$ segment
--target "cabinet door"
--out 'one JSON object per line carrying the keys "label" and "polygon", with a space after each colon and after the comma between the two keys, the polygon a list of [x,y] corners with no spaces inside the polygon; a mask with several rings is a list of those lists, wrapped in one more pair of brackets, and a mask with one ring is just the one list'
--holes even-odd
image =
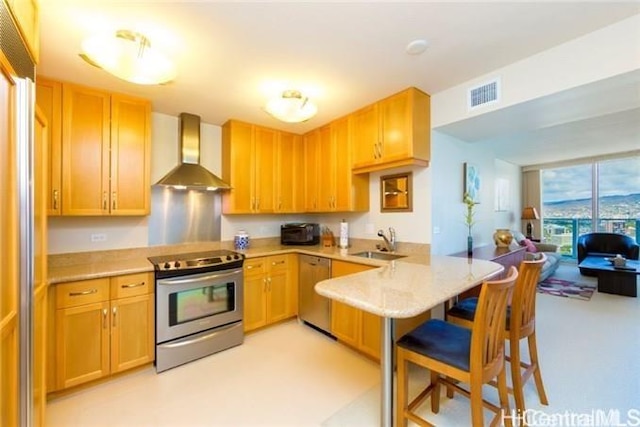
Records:
{"label": "cabinet door", "polygon": [[359,337],[359,332],[361,319],[360,312],[358,309],[334,300],[332,302],[331,325],[331,333],[341,341],[356,348],[358,347]]}
{"label": "cabinet door", "polygon": [[360,350],[366,354],[374,358],[379,359],[381,350],[381,336],[382,330],[381,319],[379,316],[363,311],[361,313],[361,325]]}
{"label": "cabinet door", "polygon": [[268,311],[267,316],[269,323],[274,323],[292,316],[291,300],[290,296],[291,292],[288,277],[288,272],[285,270],[275,270],[270,273],[267,280],[268,296],[268,300],[267,307]]}
{"label": "cabinet door", "polygon": [[110,315],[111,327],[111,374],[122,371],[154,361],[154,307],[153,294],[119,299],[111,302],[111,311]]}
{"label": "cabinet door", "polygon": [[412,140],[413,136],[411,130],[412,121],[411,116],[412,111],[409,91],[404,91],[379,102],[379,110],[383,143],[381,146],[381,157],[383,161],[391,161],[399,159],[403,159],[411,156]]}
{"label": "cabinet door", "polygon": [[232,186],[231,190],[223,192],[223,210],[224,214],[243,213],[252,213],[254,209],[253,183],[255,179],[253,165],[253,126],[246,123],[234,121],[228,121],[223,125],[222,132],[222,178]]}
{"label": "cabinet door", "polygon": [[62,83],[38,77],[37,76],[36,87],[36,103],[41,112],[46,120],[47,124],[45,132],[48,155],[45,165],[47,173],[47,185],[46,202],[48,215],[61,215],[62,180],[61,176],[62,160],[62,134],[61,130],[62,120]]}
{"label": "cabinet door", "polygon": [[255,211],[262,213],[273,213],[275,210],[275,194],[274,190],[275,184],[276,148],[277,136],[277,132],[271,129],[255,126],[254,135],[255,140],[253,154],[255,158],[254,169],[255,167],[255,179],[253,183],[255,199]]}
{"label": "cabinet door", "polygon": [[101,215],[109,213],[109,140],[110,98],[109,94],[98,90],[65,83],[63,87],[62,165],[62,214],[67,215]]}
{"label": "cabinet door", "polygon": [[244,313],[243,320],[245,333],[263,326],[267,324],[266,296],[266,278],[264,274],[258,275],[244,276]]}
{"label": "cabinet door", "polygon": [[317,175],[316,177],[317,183],[316,187],[317,197],[317,210],[321,212],[334,211],[336,177],[335,176],[335,170],[336,148],[331,136],[331,126],[323,126],[318,131],[318,156],[316,160]]}
{"label": "cabinet door", "polygon": [[19,307],[18,302],[19,274],[18,270],[19,260],[18,222],[17,195],[16,146],[15,127],[15,80],[11,77],[12,73],[6,66],[7,62],[0,59],[0,193],[2,197],[0,205],[0,267],[0,419],[7,425],[17,425],[18,413],[18,403],[16,390],[18,389],[18,327]]}
{"label": "cabinet door", "polygon": [[303,136],[304,144],[304,151],[305,169],[304,173],[305,191],[305,200],[304,209],[308,212],[314,212],[319,210],[319,193],[318,188],[319,184],[318,180],[319,168],[318,170],[320,147],[320,134],[319,130],[315,130],[308,133]]}
{"label": "cabinet door", "polygon": [[38,64],[39,58],[40,43],[39,30],[39,8],[37,0],[14,0],[8,2],[12,12],[18,24],[19,29],[24,39],[30,55],[34,62]]}
{"label": "cabinet door", "polygon": [[365,166],[376,162],[380,156],[380,147],[381,135],[379,134],[377,105],[373,104],[357,111],[349,116],[352,127],[351,131],[354,148],[354,155],[353,168]]}
{"label": "cabinet door", "polygon": [[[338,211],[351,211],[355,206],[356,198],[365,196],[358,193],[365,188],[354,188],[352,180],[352,160],[350,130],[348,118],[342,118],[331,123],[331,133],[332,143],[335,149],[333,173],[334,177],[334,191],[333,210]],[[364,176],[367,182],[366,191],[367,196],[369,192],[368,185],[368,176]]]}
{"label": "cabinet door", "polygon": [[56,344],[57,352],[56,356],[58,388],[66,388],[74,386],[109,375],[110,366],[109,361],[109,301],[97,303],[68,308],[58,309],[56,313]]}
{"label": "cabinet door", "polygon": [[47,313],[47,285],[37,287],[34,293],[33,314],[34,330],[33,339],[33,420],[32,425],[36,427],[45,425],[46,391],[46,361],[47,327],[46,321]]}
{"label": "cabinet door", "polygon": [[112,94],[111,102],[110,163],[109,210],[112,215],[148,215],[150,211],[150,151],[151,107],[149,101]]}
{"label": "cabinet door", "polygon": [[301,136],[285,132],[280,132],[277,147],[276,187],[277,191],[275,203],[275,210],[280,213],[293,213],[303,211],[304,195],[304,180],[299,179],[303,175],[304,161],[304,149]]}

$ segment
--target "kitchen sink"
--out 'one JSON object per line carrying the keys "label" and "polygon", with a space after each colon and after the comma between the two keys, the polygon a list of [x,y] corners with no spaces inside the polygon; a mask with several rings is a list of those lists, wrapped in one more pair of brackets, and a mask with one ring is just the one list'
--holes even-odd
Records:
{"label": "kitchen sink", "polygon": [[372,259],[391,261],[396,259],[405,257],[405,255],[401,255],[385,252],[369,251],[360,252],[351,254],[349,255],[355,256]]}

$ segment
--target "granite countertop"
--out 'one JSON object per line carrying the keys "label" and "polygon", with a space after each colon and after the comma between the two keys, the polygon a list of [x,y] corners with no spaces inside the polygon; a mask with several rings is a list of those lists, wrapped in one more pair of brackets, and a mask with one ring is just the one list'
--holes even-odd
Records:
{"label": "granite countertop", "polygon": [[[202,242],[128,249],[61,254],[49,255],[48,282],[51,286],[60,283],[137,273],[154,271],[153,264],[146,258],[154,256],[222,249],[233,249],[233,242]],[[326,257],[380,267],[389,264],[385,261],[348,255],[361,251],[372,250],[375,246],[376,241],[355,239],[349,249],[340,249],[336,247],[325,248],[320,245],[310,246],[280,246],[278,237],[253,240],[250,249],[239,251],[249,258],[289,253],[298,253]],[[399,245],[399,253],[410,256],[401,259],[411,262],[420,262],[421,254],[428,252],[428,245],[416,244]],[[414,257],[410,254],[419,254]]]}
{"label": "granite countertop", "polygon": [[403,259],[389,262],[383,267],[346,276],[320,281],[315,287],[318,294],[383,317],[398,318],[408,318],[418,315],[479,284],[485,279],[503,271],[503,266],[495,262],[447,256],[434,256],[428,257],[412,256]]}

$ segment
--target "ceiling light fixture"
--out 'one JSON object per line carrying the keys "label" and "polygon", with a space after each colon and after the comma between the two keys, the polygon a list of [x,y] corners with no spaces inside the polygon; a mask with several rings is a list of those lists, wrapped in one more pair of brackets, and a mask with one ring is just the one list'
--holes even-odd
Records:
{"label": "ceiling light fixture", "polygon": [[151,85],[167,83],[176,77],[176,71],[172,62],[156,49],[152,48],[149,40],[142,34],[126,30],[119,30],[114,35],[103,35],[91,37],[83,42],[81,57],[90,64],[100,68],[123,80],[140,85]]}
{"label": "ceiling light fixture", "polygon": [[410,55],[419,55],[425,52],[429,45],[427,41],[423,39],[417,39],[408,43],[408,44],[406,48],[406,53]]}
{"label": "ceiling light fixture", "polygon": [[302,95],[300,91],[296,90],[285,90],[281,95],[270,100],[265,107],[265,110],[271,115],[277,119],[289,123],[295,123],[307,121],[317,113],[317,106],[310,101],[308,97]]}

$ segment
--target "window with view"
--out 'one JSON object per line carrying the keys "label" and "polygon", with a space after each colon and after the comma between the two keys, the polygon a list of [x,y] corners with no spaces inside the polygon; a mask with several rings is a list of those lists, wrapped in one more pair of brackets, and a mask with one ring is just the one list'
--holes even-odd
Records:
{"label": "window with view", "polygon": [[586,164],[543,170],[541,174],[542,186],[542,209],[543,237],[547,241],[558,245],[563,255],[575,257],[575,244],[579,235],[593,231],[610,232],[628,235],[640,242],[640,156],[608,160]]}

